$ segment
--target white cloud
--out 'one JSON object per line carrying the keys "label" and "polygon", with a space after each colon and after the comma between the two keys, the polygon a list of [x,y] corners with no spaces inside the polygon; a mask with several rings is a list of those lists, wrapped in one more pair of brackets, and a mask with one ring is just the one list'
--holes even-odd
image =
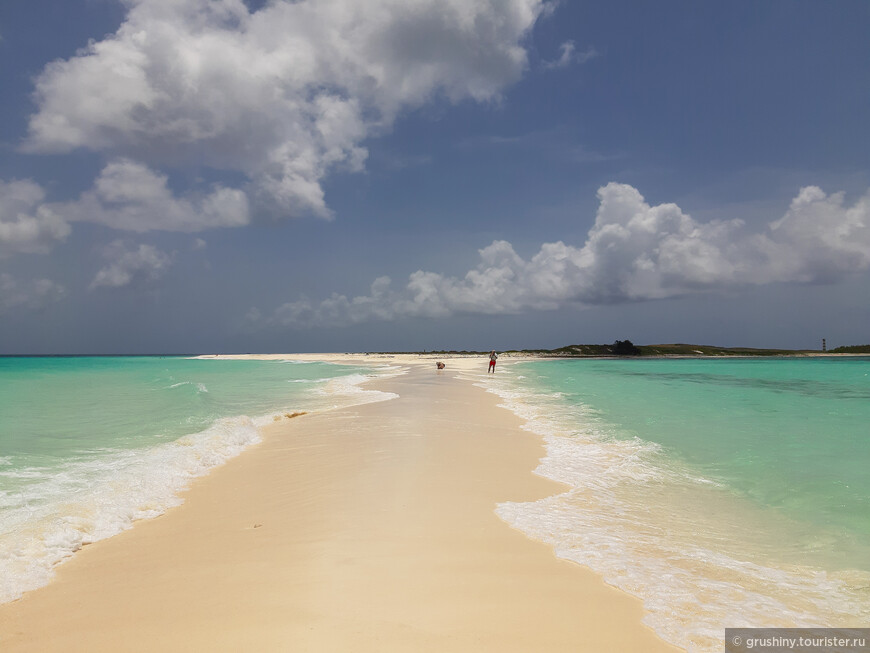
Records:
{"label": "white cloud", "polygon": [[550,70],[554,69],[563,68],[575,63],[582,64],[596,57],[600,54],[592,45],[585,50],[579,53],[576,49],[576,45],[574,41],[569,40],[560,45],[560,57],[553,61],[547,61],[543,62],[543,67]]}
{"label": "white cloud", "polygon": [[136,280],[155,280],[162,276],[172,264],[172,257],[150,245],[141,244],[136,248],[130,248],[122,241],[118,240],[108,245],[103,252],[104,257],[108,261],[106,265],[98,271],[89,288],[106,287],[115,288],[125,286]]}
{"label": "white cloud", "polygon": [[[776,273],[782,277],[808,282],[821,281],[835,281],[854,270],[863,270],[870,267],[870,190],[852,206],[844,206],[844,193],[840,192],[828,196],[819,187],[811,186],[802,189],[783,218],[772,223],[769,238],[770,242],[762,245],[765,250],[776,247],[780,250],[771,256],[777,257]],[[800,259],[790,255],[791,251],[799,253]]]}
{"label": "white cloud", "polygon": [[96,180],[92,189],[83,193],[78,201],[54,205],[54,209],[69,220],[95,222],[117,229],[139,232],[158,230],[194,232],[209,228],[243,226],[249,222],[250,214],[247,196],[243,191],[216,186],[208,194],[178,198],[170,190],[167,176],[155,172],[143,164],[127,159],[116,159],[105,166]]}
{"label": "white cloud", "polygon": [[28,180],[6,182],[0,179],[0,254],[18,252],[42,253],[48,251],[53,244],[66,238],[70,232],[69,225],[44,202],[45,196],[44,190],[35,182]]}
{"label": "white cloud", "polygon": [[763,233],[746,233],[741,220],[698,223],[675,204],[649,205],[634,187],[612,182],[598,190],[600,203],[596,219],[583,247],[573,247],[562,242],[546,243],[528,261],[519,256],[508,241],[496,241],[480,251],[480,263],[461,279],[423,270],[413,273],[403,288],[393,289],[390,279],[382,276],[373,283],[370,294],[351,298],[337,294],[317,303],[304,298],[279,307],[266,322],[291,326],[340,325],[405,317],[443,317],[455,314],[500,314],[555,309],[568,304],[601,304],[658,299],[708,291],[778,282],[828,283],[870,268],[870,190],[852,206],[845,206],[842,192],[828,196],[818,187],[803,188],[783,217],[771,223]]}
{"label": "white cloud", "polygon": [[[367,157],[362,141],[389,128],[401,110],[418,106],[441,94],[453,102],[494,100],[505,86],[518,79],[528,64],[522,41],[546,5],[545,0],[337,0],[273,1],[252,14],[241,0],[127,0],[128,14],[115,34],[90,44],[73,57],[48,64],[36,81],[35,99],[39,110],[31,117],[25,149],[32,152],[68,152],[80,146],[138,160],[149,166],[199,164],[243,173],[251,182],[248,194],[277,207],[282,213],[329,215],[321,182],[336,166],[358,171]],[[141,229],[142,223],[137,217],[130,222]]]}
{"label": "white cloud", "polygon": [[0,273],[0,314],[13,310],[38,310],[60,299],[65,293],[64,287],[48,279],[40,279],[25,281],[21,281],[6,273]]}

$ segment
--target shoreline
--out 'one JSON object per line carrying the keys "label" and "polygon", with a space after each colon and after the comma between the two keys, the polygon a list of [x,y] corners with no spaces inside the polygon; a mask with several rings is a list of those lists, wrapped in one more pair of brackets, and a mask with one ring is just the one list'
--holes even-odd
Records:
{"label": "shoreline", "polygon": [[[258,372],[237,377],[232,363],[221,365],[198,364],[181,358],[170,361],[152,358],[144,374],[129,374],[140,365],[124,358],[100,365],[93,377],[75,367],[71,376],[64,367],[54,383],[44,386],[39,379],[10,408],[12,441],[1,460],[3,508],[0,512],[0,606],[51,582],[58,567],[72,558],[82,547],[120,534],[139,522],[157,517],[183,501],[181,497],[194,479],[205,476],[261,439],[260,427],[305,412],[316,412],[392,398],[388,395],[358,387],[368,379],[392,375],[398,366],[276,365],[271,362],[249,361]],[[46,414],[24,423],[20,418],[41,409],[39,397],[57,390],[59,380],[69,389],[91,381],[106,393],[89,392],[91,405],[100,408],[93,417],[74,404],[46,407]],[[51,432],[63,434],[69,429],[69,443],[58,441],[62,452],[55,463],[26,462]],[[15,434],[34,428],[34,445],[15,445]],[[134,384],[119,394],[100,380],[108,378],[120,388],[128,381]],[[159,413],[165,407],[171,412],[166,418]],[[293,386],[283,386],[289,376]]]}
{"label": "shoreline", "polygon": [[369,381],[365,387],[400,394],[399,399],[313,414],[264,427],[262,441],[190,485],[180,506],[109,539],[87,546],[61,567],[52,583],[0,608],[0,635],[4,650],[189,650],[193,648],[269,650],[292,644],[316,650],[545,650],[674,650],[640,622],[644,612],[639,600],[610,586],[588,569],[556,558],[551,549],[511,528],[494,514],[496,502],[532,500],[556,493],[561,486],[531,473],[544,452],[541,439],[520,429],[521,420],[497,406],[497,398],[455,377],[459,364],[440,375],[429,369],[429,357],[310,355],[312,360],[355,363],[388,362],[411,367],[408,376]]}

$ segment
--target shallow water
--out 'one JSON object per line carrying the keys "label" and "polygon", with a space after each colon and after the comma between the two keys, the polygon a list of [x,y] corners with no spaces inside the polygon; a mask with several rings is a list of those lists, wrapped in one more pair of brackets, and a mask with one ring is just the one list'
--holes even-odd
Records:
{"label": "shallow water", "polygon": [[496,377],[476,376],[476,382],[502,397],[506,406],[527,420],[526,428],[545,437],[548,453],[536,472],[569,485],[569,491],[537,502],[501,504],[496,512],[511,525],[553,546],[558,555],[592,567],[612,584],[644,599],[648,623],[667,640],[693,651],[720,651],[725,626],[860,626],[870,618],[870,381],[870,358],[834,359],[563,360],[507,364]]}

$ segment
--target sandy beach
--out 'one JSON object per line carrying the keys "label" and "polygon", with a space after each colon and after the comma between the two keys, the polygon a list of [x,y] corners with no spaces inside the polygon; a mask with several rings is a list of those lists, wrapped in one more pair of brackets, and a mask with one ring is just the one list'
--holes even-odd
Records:
{"label": "sandy beach", "polygon": [[486,366],[485,358],[447,359],[447,370],[437,374],[433,359],[392,356],[334,356],[332,361],[385,362],[407,366],[407,374],[373,382],[366,387],[400,395],[397,399],[284,419],[264,429],[262,442],[194,483],[184,496],[184,504],[112,538],[87,546],[59,568],[54,582],[0,608],[0,648],[4,651],[589,651],[676,651],[641,623],[644,613],[641,601],[605,584],[601,578],[581,566],[557,559],[551,549],[506,526],[493,512],[498,502],[532,500],[560,492],[560,486],[531,473],[544,451],[539,439],[520,429],[520,419],[497,405],[497,398],[455,375],[464,366]]}

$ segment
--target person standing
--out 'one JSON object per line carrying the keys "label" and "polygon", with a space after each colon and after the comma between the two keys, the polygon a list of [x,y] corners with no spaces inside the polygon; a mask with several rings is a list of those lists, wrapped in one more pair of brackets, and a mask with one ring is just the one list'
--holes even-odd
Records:
{"label": "person standing", "polygon": [[498,356],[494,350],[492,350],[490,356],[489,362],[488,373],[490,372],[494,373],[495,371],[496,361]]}

